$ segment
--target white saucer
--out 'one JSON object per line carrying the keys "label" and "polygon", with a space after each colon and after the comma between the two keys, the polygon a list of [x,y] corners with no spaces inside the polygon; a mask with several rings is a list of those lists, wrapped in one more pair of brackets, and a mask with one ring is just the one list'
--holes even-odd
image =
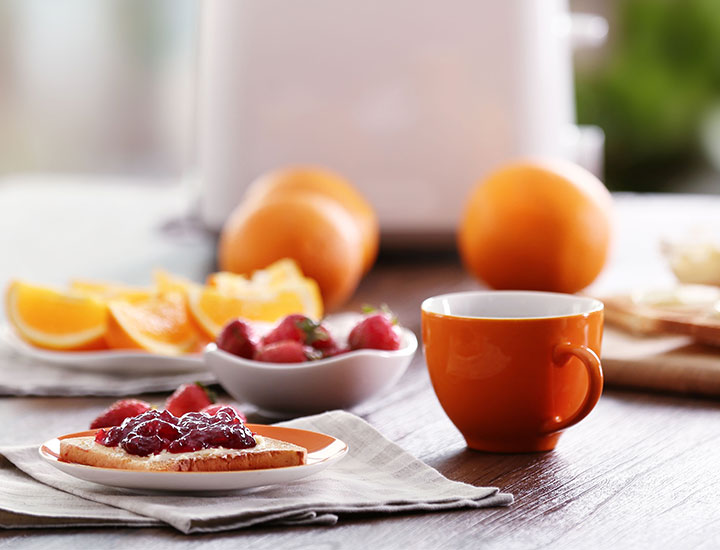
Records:
{"label": "white saucer", "polygon": [[319,472],[340,459],[347,453],[348,447],[343,441],[322,433],[283,427],[248,424],[249,428],[255,433],[296,444],[305,447],[308,452],[306,465],[268,469],[221,472],[156,472],[103,468],[65,462],[59,460],[60,439],[85,436],[95,434],[96,430],[65,435],[45,442],[39,449],[40,456],[50,464],[65,473],[80,479],[104,485],[139,490],[184,492],[225,491],[252,488],[262,486],[288,483]]}
{"label": "white saucer", "polygon": [[14,351],[27,358],[47,363],[80,370],[91,370],[118,373],[159,374],[173,372],[184,372],[205,370],[202,355],[198,354],[183,356],[165,356],[142,351],[127,350],[71,351],[59,351],[47,350],[35,347],[20,339],[9,325],[1,325],[0,330],[0,340]]}

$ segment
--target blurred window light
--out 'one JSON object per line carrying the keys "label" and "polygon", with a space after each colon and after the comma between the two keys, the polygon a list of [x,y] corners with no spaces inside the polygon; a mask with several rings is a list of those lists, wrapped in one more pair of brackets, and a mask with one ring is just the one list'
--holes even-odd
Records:
{"label": "blurred window light", "polygon": [[36,171],[43,172],[99,172],[108,173],[178,175],[187,166],[192,150],[192,119],[194,111],[197,18],[198,4],[193,0],[37,0],[0,0],[0,173]]}

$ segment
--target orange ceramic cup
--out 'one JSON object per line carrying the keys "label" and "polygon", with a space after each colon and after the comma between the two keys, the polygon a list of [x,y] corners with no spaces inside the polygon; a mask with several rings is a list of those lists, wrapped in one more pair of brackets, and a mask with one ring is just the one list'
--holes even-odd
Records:
{"label": "orange ceramic cup", "polygon": [[599,357],[603,325],[603,304],[597,300],[565,294],[523,291],[478,291],[447,294],[429,298],[422,303],[422,330],[424,350],[432,384],[442,407],[473,449],[497,452],[521,452],[546,451],[554,448],[563,430],[575,424],[587,416],[599,400],[603,386],[603,376]]}

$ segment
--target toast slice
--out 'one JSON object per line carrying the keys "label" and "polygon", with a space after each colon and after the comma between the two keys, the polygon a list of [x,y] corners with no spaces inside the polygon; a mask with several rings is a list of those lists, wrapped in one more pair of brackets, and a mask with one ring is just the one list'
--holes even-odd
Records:
{"label": "toast slice", "polygon": [[714,302],[679,305],[659,302],[654,303],[637,299],[631,295],[618,295],[601,298],[605,306],[605,321],[610,325],[614,325],[626,331],[636,334],[644,335],[671,334],[690,336],[698,342],[714,346],[720,346],[720,312]]}
{"label": "toast slice", "polygon": [[120,447],[107,447],[95,442],[93,436],[63,439],[60,443],[60,460],[67,462],[99,467],[132,470],[176,472],[213,472],[247,470],[285,467],[305,464],[307,452],[305,448],[286,442],[262,436],[254,435],[257,446],[246,449],[213,448],[181,453],[171,453],[164,451],[158,454],[143,457],[130,454]]}

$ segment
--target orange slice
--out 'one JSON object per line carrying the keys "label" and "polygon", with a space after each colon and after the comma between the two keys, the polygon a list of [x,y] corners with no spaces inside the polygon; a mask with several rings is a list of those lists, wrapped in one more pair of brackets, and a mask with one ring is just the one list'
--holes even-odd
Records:
{"label": "orange slice", "polygon": [[149,288],[135,287],[119,283],[100,281],[81,279],[76,279],[70,282],[70,289],[75,292],[96,298],[100,300],[104,300],[116,298],[143,299],[150,297],[154,290]]}
{"label": "orange slice", "polygon": [[241,318],[257,321],[274,322],[290,313],[302,313],[314,319],[321,319],[323,310],[322,301],[318,285],[312,279],[304,279],[299,282],[274,288],[247,288],[243,290],[237,287],[232,294],[224,293],[217,288],[207,287],[196,287],[189,290],[188,303],[190,311],[200,327],[213,339],[217,337],[225,324],[234,319]]}
{"label": "orange slice", "polygon": [[116,299],[108,301],[109,317],[106,339],[109,346],[118,349],[141,349],[151,352],[166,355],[177,355],[197,351],[207,342],[198,331],[188,314],[186,300],[181,293],[163,293],[141,300]]}
{"label": "orange slice", "polygon": [[252,284],[249,279],[242,275],[229,272],[218,272],[210,274],[207,278],[207,286],[211,287],[217,290],[221,293],[230,295],[237,294],[241,294],[250,291],[252,288]]}
{"label": "orange slice", "polygon": [[8,320],[23,339],[39,347],[60,350],[74,350],[97,349],[104,347],[104,335],[107,323],[107,307],[102,301],[87,295],[62,291],[47,287],[38,286],[20,281],[13,281],[8,287],[6,293],[6,312]]}
{"label": "orange slice", "polygon": [[230,272],[220,272],[209,275],[207,279],[207,285],[216,287],[223,292],[231,292],[238,287],[242,290],[249,285],[256,286],[277,286],[304,279],[304,275],[296,262],[288,257],[277,261],[268,266],[264,269],[253,272],[250,278]]}
{"label": "orange slice", "polygon": [[290,281],[303,279],[304,275],[296,261],[290,258],[285,258],[274,262],[264,269],[253,272],[251,279],[254,284],[266,284],[273,285],[284,284]]}
{"label": "orange slice", "polygon": [[229,272],[212,273],[207,279],[208,287],[188,286],[188,304],[192,315],[207,334],[215,338],[226,323],[238,317],[258,321],[273,322],[286,315],[293,313],[302,313],[314,319],[321,319],[323,312],[323,304],[318,284],[312,279],[304,277],[297,263],[291,259],[281,259],[261,270],[257,270],[249,277]]}
{"label": "orange slice", "polygon": [[178,276],[161,269],[157,269],[153,271],[153,278],[157,291],[161,293],[178,293],[185,294],[190,286],[198,286],[197,283],[183,277]]}

